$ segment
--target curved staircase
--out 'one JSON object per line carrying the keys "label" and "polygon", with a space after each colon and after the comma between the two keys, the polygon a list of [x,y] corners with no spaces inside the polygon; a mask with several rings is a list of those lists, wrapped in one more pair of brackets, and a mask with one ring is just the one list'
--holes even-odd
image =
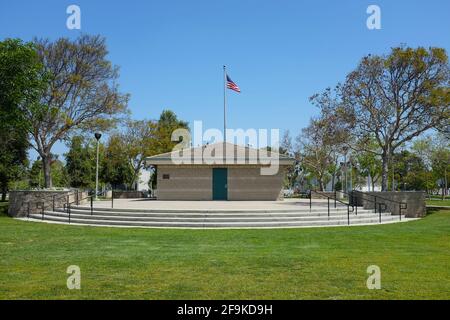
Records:
{"label": "curved staircase", "polygon": [[353,211],[348,215],[346,206],[340,206],[330,209],[329,215],[326,207],[312,208],[301,206],[295,209],[271,210],[206,210],[140,209],[123,209],[96,208],[91,212],[90,206],[71,206],[70,214],[62,209],[57,209],[37,214],[31,214],[24,220],[41,221],[59,223],[98,226],[133,227],[170,228],[269,228],[302,227],[337,226],[380,224],[380,216],[382,224],[398,222],[406,220],[404,216],[392,215],[388,213],[376,213],[359,207],[356,215]]}

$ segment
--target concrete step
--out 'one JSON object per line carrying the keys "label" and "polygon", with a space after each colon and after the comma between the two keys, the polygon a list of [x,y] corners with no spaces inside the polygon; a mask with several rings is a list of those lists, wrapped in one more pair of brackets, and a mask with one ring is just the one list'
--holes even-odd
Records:
{"label": "concrete step", "polygon": [[[305,227],[328,226],[341,226],[349,224],[346,216],[339,219],[321,219],[317,218],[312,220],[306,220],[302,219],[298,220],[268,221],[197,221],[195,222],[191,221],[187,222],[183,221],[153,221],[131,220],[122,221],[120,220],[112,220],[98,219],[98,217],[84,218],[73,216],[71,215],[70,223],[75,224],[105,226],[140,227],[180,228],[266,228],[289,227]],[[374,215],[368,216],[350,216],[350,225],[375,224],[379,224],[379,217]],[[68,216],[61,216],[48,214],[44,216],[44,221],[64,223],[68,223]],[[399,221],[399,216],[382,216],[382,223],[391,223]],[[42,216],[39,214],[32,214],[28,220],[41,221]]]}
{"label": "concrete step", "polygon": [[[208,217],[225,218],[232,217],[236,218],[255,217],[265,217],[270,216],[275,217],[312,216],[328,216],[328,211],[326,210],[317,211],[301,210],[284,212],[270,211],[266,211],[262,212],[258,211],[235,211],[231,212],[217,211],[200,211],[186,212],[182,211],[166,212],[155,211],[145,212],[138,211],[138,212],[121,209],[123,211],[102,210],[96,209],[91,213],[90,209],[80,208],[71,208],[71,214],[81,214],[101,216],[115,216],[138,217],[169,217],[192,218],[203,218]],[[338,216],[347,215],[347,210],[330,210],[330,216]],[[373,210],[358,209],[358,215],[365,214],[374,214]],[[66,212],[62,209],[57,209],[56,212]],[[350,214],[356,214],[356,210],[355,212],[350,212]]]}
{"label": "concrete step", "polygon": [[[94,211],[102,212],[105,211],[109,212],[130,213],[178,213],[187,214],[191,213],[195,214],[220,213],[224,214],[241,213],[277,213],[306,212],[320,212],[327,211],[327,206],[316,206],[310,209],[309,206],[297,206],[293,205],[291,209],[229,209],[227,210],[219,209],[154,209],[122,208],[96,207],[94,203]],[[347,212],[347,206],[339,206],[336,208],[330,206],[330,211],[343,212]],[[77,206],[71,206],[72,210],[81,210],[90,211],[90,206],[83,205]],[[55,210],[58,211],[63,211],[62,207]],[[362,210],[366,210],[359,206],[358,211]]]}
{"label": "concrete step", "polygon": [[[233,222],[258,221],[262,222],[269,221],[295,221],[334,220],[347,219],[347,214],[331,215],[328,217],[326,213],[320,215],[314,214],[307,214],[303,213],[299,214],[270,214],[228,215],[206,214],[192,217],[191,215],[168,215],[142,214],[137,216],[135,215],[120,215],[116,213],[111,215],[105,213],[100,215],[95,213],[92,216],[90,213],[76,212],[71,211],[71,218],[102,220],[133,221],[149,221],[162,222],[166,221],[171,222],[197,222],[201,221],[206,222]],[[368,218],[379,217],[373,213],[361,213],[357,215],[350,214],[350,217],[361,218]],[[46,211],[44,216],[49,216],[64,217],[68,218],[68,214],[64,212],[50,212]],[[392,216],[388,213],[383,213],[382,216]]]}

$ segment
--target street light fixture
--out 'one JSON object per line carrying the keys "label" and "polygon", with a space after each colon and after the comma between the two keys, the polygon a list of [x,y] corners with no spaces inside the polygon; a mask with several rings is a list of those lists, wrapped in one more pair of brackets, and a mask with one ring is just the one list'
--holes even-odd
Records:
{"label": "street light fixture", "polygon": [[96,179],[95,196],[95,200],[98,200],[98,176],[99,158],[99,141],[102,135],[99,133],[95,133],[94,135],[97,141],[97,145],[96,160]]}

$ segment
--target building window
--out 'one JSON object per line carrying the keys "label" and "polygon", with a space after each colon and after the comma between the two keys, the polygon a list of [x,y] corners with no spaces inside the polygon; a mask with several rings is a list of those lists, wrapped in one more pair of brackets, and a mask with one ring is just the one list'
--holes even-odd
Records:
{"label": "building window", "polygon": [[163,179],[166,180],[170,179],[170,175],[168,174],[163,174]]}

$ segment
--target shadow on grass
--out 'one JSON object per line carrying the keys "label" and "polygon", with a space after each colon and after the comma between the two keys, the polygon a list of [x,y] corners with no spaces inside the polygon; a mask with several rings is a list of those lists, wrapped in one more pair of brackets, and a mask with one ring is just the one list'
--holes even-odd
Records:
{"label": "shadow on grass", "polygon": [[445,210],[441,208],[437,208],[427,207],[426,210],[426,214],[427,216],[440,212],[445,211]]}
{"label": "shadow on grass", "polygon": [[7,216],[8,206],[9,202],[7,201],[0,201],[0,216]]}

